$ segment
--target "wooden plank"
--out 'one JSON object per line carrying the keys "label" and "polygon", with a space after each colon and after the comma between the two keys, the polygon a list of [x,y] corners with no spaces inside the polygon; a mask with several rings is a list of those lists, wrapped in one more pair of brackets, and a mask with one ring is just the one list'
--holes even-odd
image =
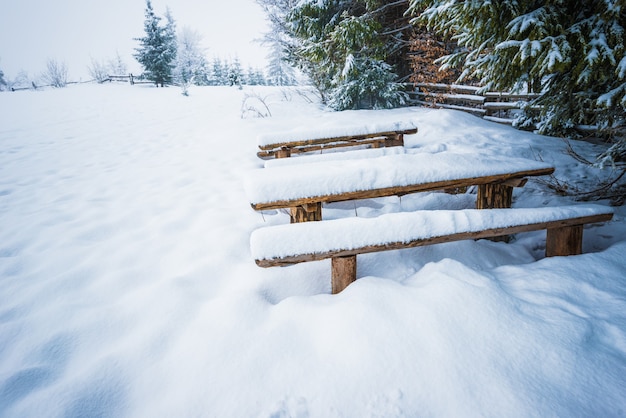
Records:
{"label": "wooden plank", "polygon": [[483,104],[483,106],[486,110],[490,111],[501,110],[510,110],[521,109],[521,106],[519,102],[488,102]]}
{"label": "wooden plank", "polygon": [[323,202],[325,203],[393,196],[401,196],[412,193],[439,190],[459,188],[492,183],[501,183],[530,176],[538,176],[550,174],[554,172],[554,167],[548,167],[546,168],[521,171],[488,176],[457,179],[410,185],[358,191],[295,199],[269,202],[252,203],[251,205],[254,210],[263,210],[287,208],[300,206],[309,203]]}
{"label": "wooden plank", "polygon": [[350,256],[340,257],[333,257],[331,260],[331,288],[332,294],[336,294],[342,291],[350,284],[356,280],[357,264],[357,258],[355,254]]}
{"label": "wooden plank", "polygon": [[459,110],[467,112],[476,114],[481,116],[485,114],[486,110],[478,107],[474,108],[463,106],[454,105],[443,103],[435,103],[417,100],[413,100],[412,103],[435,107],[438,108],[442,108],[454,110]]}
{"label": "wooden plank", "polygon": [[451,85],[439,83],[416,83],[415,86],[421,88],[432,90],[436,90],[450,92],[456,92],[472,94],[477,94],[475,93],[481,88],[479,87],[454,84]]}
{"label": "wooden plank", "polygon": [[535,93],[530,93],[524,94],[518,93],[496,92],[485,92],[484,95],[486,98],[494,100],[496,99],[507,100],[511,100],[524,101],[531,100],[537,98],[541,96],[541,94]]}
{"label": "wooden plank", "polygon": [[503,182],[500,184],[512,187],[522,187],[528,182],[528,178],[517,178],[515,179],[511,179]]}
{"label": "wooden plank", "polygon": [[411,248],[428,245],[473,239],[481,239],[532,231],[563,228],[592,223],[610,221],[614,214],[608,214],[600,214],[547,222],[543,222],[512,226],[504,228],[497,228],[474,232],[463,232],[414,240],[409,242],[396,242],[351,249],[341,249],[333,251],[310,254],[302,254],[280,258],[255,260],[256,264],[261,267],[284,266],[305,262],[314,261],[337,257],[344,257],[375,252]]}
{"label": "wooden plank", "polygon": [[288,141],[279,142],[265,145],[259,145],[260,150],[270,150],[283,147],[287,147],[292,148],[306,146],[328,144],[336,142],[355,142],[368,139],[369,138],[385,138],[399,134],[415,134],[419,130],[413,129],[381,132],[359,135],[352,135],[336,137],[310,139],[306,140]]}
{"label": "wooden plank", "polygon": [[485,102],[485,97],[476,95],[468,94],[446,93],[435,93],[415,92],[414,94],[419,97],[441,99],[445,100],[447,102],[466,102],[473,103],[481,105]]}
{"label": "wooden plank", "polygon": [[[329,143],[321,145],[300,146],[294,147],[289,147],[290,155],[295,154],[299,154],[309,152],[321,151],[327,149],[358,146],[367,146],[371,145],[376,148],[380,147],[377,145],[386,143],[387,139],[383,137],[379,138],[362,140],[351,140],[350,142],[334,143]],[[276,155],[281,150],[269,150],[265,151],[260,151],[256,153],[259,158],[270,158],[274,157],[281,158]],[[403,142],[402,144],[398,146],[403,146]]]}

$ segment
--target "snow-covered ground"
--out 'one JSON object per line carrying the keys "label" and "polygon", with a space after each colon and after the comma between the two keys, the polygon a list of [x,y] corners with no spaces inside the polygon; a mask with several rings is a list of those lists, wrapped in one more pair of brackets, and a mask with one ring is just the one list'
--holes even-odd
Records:
{"label": "snow-covered ground", "polygon": [[[264,165],[256,156],[258,136],[292,129],[363,120],[412,120],[420,133],[405,138],[407,148],[416,153],[476,153],[476,160],[504,155],[542,160],[555,165],[558,179],[592,187],[605,173],[583,165],[567,154],[562,140],[521,132],[456,111],[413,108],[385,111],[328,113],[293,90],[254,88],[265,99],[273,117],[241,119],[243,98],[251,89],[195,88],[187,98],[177,89],[122,85],[81,85],[64,89],[0,94],[0,417],[328,417],[504,416],[617,417],[626,415],[626,209],[618,206],[613,222],[585,229],[583,256],[544,258],[545,232],[520,233],[514,242],[467,241],[360,256],[358,280],[338,295],[330,295],[330,262],[326,260],[281,268],[259,269],[250,254],[250,234],[259,227],[289,222],[286,212],[253,212],[243,188],[245,174]],[[365,217],[400,211],[472,208],[476,197],[470,193],[458,195],[435,193],[327,205],[324,218]],[[543,207],[577,203],[532,180],[514,193],[514,207]],[[576,150],[591,158],[598,150],[590,144],[574,143]]]}

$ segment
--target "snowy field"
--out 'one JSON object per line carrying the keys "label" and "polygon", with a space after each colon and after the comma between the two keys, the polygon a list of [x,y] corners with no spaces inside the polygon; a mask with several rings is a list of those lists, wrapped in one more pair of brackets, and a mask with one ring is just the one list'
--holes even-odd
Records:
{"label": "snowy field", "polygon": [[[253,90],[265,98],[272,117],[242,119],[242,100],[252,89],[195,88],[184,98],[179,89],[121,85],[81,85],[58,90],[0,93],[0,417],[624,417],[626,409],[626,209],[618,206],[613,222],[586,227],[582,256],[544,258],[545,232],[520,233],[513,242],[467,241],[360,256],[358,280],[339,295],[330,295],[330,262],[326,260],[282,268],[259,269],[250,254],[250,234],[262,226],[289,223],[284,212],[254,213],[242,186],[247,172],[264,166],[256,156],[258,136],[291,129],[378,120],[412,120],[420,132],[405,138],[407,151],[418,153],[476,153],[476,158],[523,157],[555,164],[558,179],[591,188],[608,173],[582,165],[566,153],[564,141],[522,132],[455,111],[415,108],[330,114],[292,89],[260,88]],[[325,206],[324,218],[369,217],[401,211],[472,208],[476,199],[471,190],[461,195],[430,193]],[[515,191],[513,207],[531,208],[577,203],[533,180]],[[575,150],[592,159],[598,149],[586,143],[574,143]],[[265,112],[261,102],[247,101]]]}

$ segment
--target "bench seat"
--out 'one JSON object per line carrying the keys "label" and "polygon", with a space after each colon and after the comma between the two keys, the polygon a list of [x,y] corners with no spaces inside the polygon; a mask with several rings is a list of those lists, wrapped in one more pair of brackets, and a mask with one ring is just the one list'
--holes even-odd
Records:
{"label": "bench seat", "polygon": [[428,153],[387,155],[374,158],[316,162],[308,164],[292,165],[252,170],[244,180],[244,186],[253,210],[263,210],[305,207],[312,204],[320,205],[317,210],[321,212],[321,203],[404,195],[411,193],[495,184],[504,184],[508,186],[522,186],[524,177],[551,174],[555,167],[543,162],[520,158],[494,157],[479,157],[475,154],[457,154],[446,152],[433,154]]}
{"label": "bench seat", "polygon": [[374,218],[347,218],[318,222],[309,222],[265,227],[254,231],[251,236],[251,251],[256,263],[261,267],[283,266],[331,258],[333,262],[333,293],[340,291],[356,278],[356,255],[374,252],[407,248],[468,239],[477,239],[547,229],[546,256],[573,255],[582,253],[582,228],[583,224],[610,221],[614,212],[610,207],[587,204],[582,205],[555,207],[479,210],[475,209],[418,211],[387,214]]}
{"label": "bench seat", "polygon": [[262,134],[257,137],[257,144],[260,150],[256,155],[261,158],[280,158],[289,157],[293,154],[317,151],[332,148],[360,146],[387,147],[404,146],[404,135],[416,134],[418,130],[414,122],[410,121],[375,121],[373,122],[356,124],[332,123],[328,126],[318,126],[312,129],[308,128],[297,127],[292,130],[267,134]]}

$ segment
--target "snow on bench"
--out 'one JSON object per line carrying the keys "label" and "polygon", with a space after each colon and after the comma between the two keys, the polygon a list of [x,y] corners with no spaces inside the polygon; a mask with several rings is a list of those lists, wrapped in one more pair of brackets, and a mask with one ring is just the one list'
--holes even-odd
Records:
{"label": "snow on bench", "polygon": [[479,185],[477,208],[510,207],[513,186],[523,186],[526,177],[550,174],[555,168],[546,163],[521,158],[491,157],[482,157],[475,154],[457,154],[445,152],[433,154],[428,153],[388,155],[375,158],[319,162],[252,170],[244,181],[244,186],[252,208],[256,210],[291,208],[293,222],[305,220],[321,220],[321,203],[374,198],[428,191],[453,189]]}
{"label": "snow on bench", "polygon": [[391,147],[387,148],[375,148],[351,150],[350,152],[333,152],[307,155],[300,158],[278,158],[264,161],[264,168],[270,168],[291,165],[308,164],[318,162],[343,160],[375,158],[390,155],[405,154],[411,151],[403,147]]}
{"label": "snow on bench", "polygon": [[261,158],[280,158],[289,157],[294,153],[299,153],[323,150],[329,148],[369,145],[376,148],[381,147],[404,146],[404,135],[417,133],[417,127],[413,121],[375,121],[350,125],[331,123],[327,126],[319,126],[314,129],[298,127],[287,131],[258,135],[257,142],[260,151],[256,154]]}
{"label": "snow on bench", "polygon": [[547,229],[546,256],[560,256],[582,254],[582,233],[584,224],[610,221],[614,213],[610,207],[588,204],[571,206],[534,208],[480,210],[476,209],[419,211],[385,214],[375,218],[347,218],[318,222],[309,222],[265,227],[254,231],[251,236],[251,251],[256,263],[262,267],[281,266],[332,258],[332,293],[338,293],[356,279],[356,255],[374,252],[414,247],[460,240],[488,238],[523,232]]}

